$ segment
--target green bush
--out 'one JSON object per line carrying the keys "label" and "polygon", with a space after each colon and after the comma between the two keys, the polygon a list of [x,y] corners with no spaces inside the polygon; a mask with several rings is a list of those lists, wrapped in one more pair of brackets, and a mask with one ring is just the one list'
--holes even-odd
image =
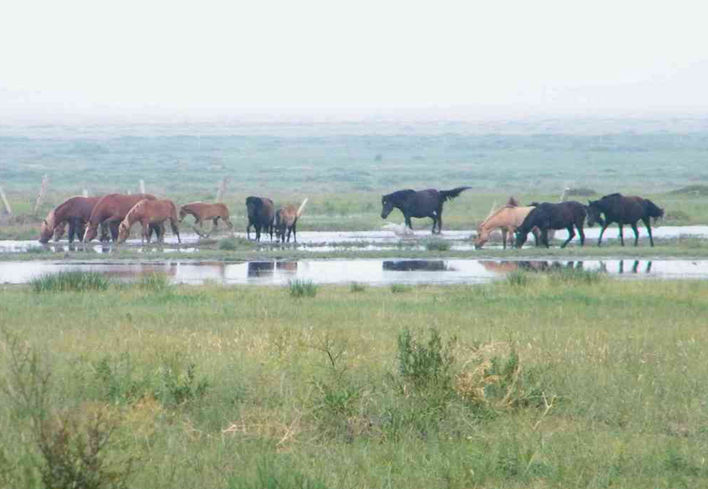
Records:
{"label": "green bush", "polygon": [[90,291],[93,290],[106,290],[111,283],[110,279],[97,272],[64,271],[52,274],[45,274],[30,281],[30,285],[33,291],[38,293],[43,292]]}
{"label": "green bush", "polygon": [[296,298],[307,297],[315,297],[317,292],[317,285],[310,280],[300,280],[296,279],[289,282],[289,291],[291,296]]}
{"label": "green bush", "polygon": [[233,251],[237,250],[237,238],[228,237],[227,238],[223,238],[219,240],[218,245],[219,250],[229,251]]}
{"label": "green bush", "polygon": [[416,340],[408,329],[404,329],[398,336],[398,357],[399,373],[403,378],[418,387],[424,387],[434,384],[439,387],[445,388],[450,386],[452,378],[452,367],[454,360],[450,344],[444,345],[437,329],[431,329],[427,344]]}
{"label": "green bush", "polygon": [[431,238],[426,240],[425,245],[426,250],[431,251],[448,251],[451,247],[451,243],[446,240],[438,238]]}
{"label": "green bush", "polygon": [[527,286],[530,282],[529,276],[527,272],[522,271],[518,270],[510,271],[506,276],[506,283],[513,287],[523,287]]}
{"label": "green bush", "polygon": [[166,274],[162,273],[148,273],[150,274],[143,275],[136,284],[139,288],[147,290],[156,291],[163,291],[170,288],[171,284],[169,278]]}

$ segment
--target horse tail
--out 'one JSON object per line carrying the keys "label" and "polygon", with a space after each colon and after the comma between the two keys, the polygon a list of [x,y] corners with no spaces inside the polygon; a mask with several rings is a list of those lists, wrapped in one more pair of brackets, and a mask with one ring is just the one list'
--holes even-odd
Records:
{"label": "horse tail", "polygon": [[299,207],[297,211],[296,217],[300,218],[299,217],[303,214],[301,213],[303,212],[307,202],[308,202],[308,198],[305,198]]}
{"label": "horse tail", "polygon": [[442,197],[442,201],[444,201],[455,198],[461,193],[466,190],[472,188],[468,186],[459,187],[449,190],[442,190],[438,192]]}
{"label": "horse tail", "polygon": [[511,195],[508,201],[507,200],[506,206],[511,207],[517,207],[519,206],[519,202],[512,196]]}

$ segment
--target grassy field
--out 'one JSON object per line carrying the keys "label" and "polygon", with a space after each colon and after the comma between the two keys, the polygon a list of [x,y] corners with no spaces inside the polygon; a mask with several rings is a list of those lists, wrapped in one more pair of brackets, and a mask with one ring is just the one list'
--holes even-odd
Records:
{"label": "grassy field", "polygon": [[614,281],[586,271],[543,276],[514,273],[504,282],[483,286],[437,287],[315,287],[307,283],[279,288],[231,287],[172,287],[157,275],[133,285],[118,285],[83,276],[38,281],[28,287],[4,287],[0,292],[1,355],[0,450],[0,487],[68,487],[76,477],[99,483],[80,487],[184,488],[360,488],[364,487],[449,488],[691,488],[708,486],[708,417],[705,351],[708,346],[708,285],[704,282]]}

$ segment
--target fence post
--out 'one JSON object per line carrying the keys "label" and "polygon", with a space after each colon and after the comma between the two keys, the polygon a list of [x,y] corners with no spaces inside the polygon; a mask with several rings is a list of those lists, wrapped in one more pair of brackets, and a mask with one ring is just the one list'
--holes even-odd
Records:
{"label": "fence post", "polygon": [[139,182],[139,189],[141,194],[145,194],[145,184],[143,179],[140,179]]}
{"label": "fence post", "polygon": [[4,207],[5,211],[9,217],[12,215],[12,210],[8,200],[7,199],[3,189],[0,186],[0,199],[2,200]]}
{"label": "fence post", "polygon": [[89,194],[87,189],[83,189],[82,195],[84,195],[82,196],[86,198],[90,195]]}
{"label": "fence post", "polygon": [[34,207],[33,214],[36,215],[41,205],[46,193],[49,183],[49,177],[45,174],[43,177],[42,182],[38,196]]}
{"label": "fence post", "polygon": [[216,202],[217,202],[221,203],[226,190],[226,187],[230,180],[230,177],[223,177],[218,187],[217,193],[216,196]]}

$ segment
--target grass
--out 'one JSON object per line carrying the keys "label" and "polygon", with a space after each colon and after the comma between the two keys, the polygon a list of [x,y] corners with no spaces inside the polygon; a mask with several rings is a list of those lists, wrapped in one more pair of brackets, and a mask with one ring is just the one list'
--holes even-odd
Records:
{"label": "grass", "polygon": [[289,290],[290,296],[298,298],[305,297],[315,297],[318,289],[318,285],[314,284],[311,280],[302,280],[296,279],[289,282]]}
{"label": "grass", "polygon": [[79,292],[99,290],[106,290],[111,283],[109,278],[102,274],[97,272],[64,271],[56,273],[43,275],[30,281],[30,286],[34,292],[38,293],[53,292]]}
{"label": "grass", "polygon": [[[101,474],[123,474],[128,487],[157,489],[175,487],[476,487],[480,488],[613,487],[705,487],[708,471],[701,457],[708,447],[704,431],[708,419],[705,352],[707,344],[708,283],[695,281],[625,281],[577,278],[573,279],[558,281],[544,274],[529,274],[530,286],[518,287],[503,281],[483,286],[409,287],[406,293],[351,293],[349,286],[317,288],[317,300],[294,301],[278,287],[171,286],[169,294],[147,292],[141,285],[119,286],[71,295],[34,293],[31,286],[1,288],[0,321],[40,362],[37,372],[51,372],[45,391],[48,419],[64,420],[73,444],[55,449],[74,458],[82,440],[90,440],[92,423],[105,418],[110,433]],[[19,378],[9,358],[10,343],[3,338],[0,369],[0,453],[2,486],[14,487],[40,486],[44,460],[34,440],[28,411],[17,411],[6,381]],[[134,460],[130,473],[119,470],[125,460]]]}

